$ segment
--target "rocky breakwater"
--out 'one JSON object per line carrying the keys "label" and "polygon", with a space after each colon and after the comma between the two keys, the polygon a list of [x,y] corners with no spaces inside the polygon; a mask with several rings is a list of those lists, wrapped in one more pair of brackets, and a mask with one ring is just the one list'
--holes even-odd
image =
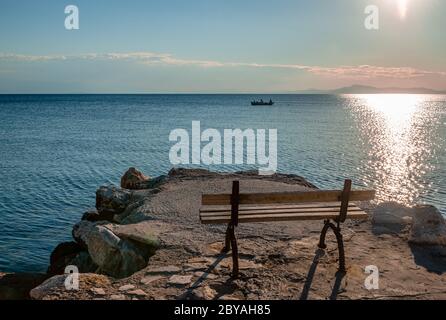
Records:
{"label": "rocky breakwater", "polygon": [[[446,298],[446,260],[445,249],[446,223],[436,208],[424,206],[409,208],[394,203],[378,204],[358,204],[370,213],[371,219],[364,221],[348,221],[343,227],[348,271],[343,277],[337,274],[337,258],[336,243],[332,234],[328,236],[328,250],[321,253],[317,248],[322,221],[302,221],[287,223],[242,224],[237,229],[240,259],[240,278],[231,279],[231,257],[221,253],[226,226],[201,225],[198,216],[202,193],[230,193],[232,180],[239,179],[242,192],[299,191],[313,190],[315,186],[298,176],[281,174],[265,177],[252,172],[226,173],[215,173],[204,170],[172,169],[168,175],[150,179],[132,167],[122,178],[121,187],[107,186],[99,188],[96,194],[96,210],[85,213],[81,221],[73,227],[73,242],[60,244],[53,252],[47,277],[52,277],[30,291],[32,299],[99,299],[122,300],[145,299],[402,299],[410,298],[425,299]],[[365,266],[375,265],[379,269],[380,283],[378,290],[369,290],[364,287]],[[64,270],[66,265],[76,265],[80,270],[78,290],[67,290],[64,285],[66,277]]]}
{"label": "rocky breakwater", "polygon": [[152,228],[151,223],[133,225],[129,224],[122,224],[133,208],[138,206],[141,197],[134,190],[150,187],[150,179],[134,168],[130,168],[121,179],[121,188],[112,185],[100,187],[96,193],[96,210],[86,212],[83,216],[81,221],[74,226],[72,233],[74,241],[60,244],[52,253],[48,273],[53,275],[64,273],[66,265],[76,265],[80,273],[95,273],[107,275],[116,278],[121,278],[129,276],[146,266],[149,259],[160,245],[157,235],[157,230]]}

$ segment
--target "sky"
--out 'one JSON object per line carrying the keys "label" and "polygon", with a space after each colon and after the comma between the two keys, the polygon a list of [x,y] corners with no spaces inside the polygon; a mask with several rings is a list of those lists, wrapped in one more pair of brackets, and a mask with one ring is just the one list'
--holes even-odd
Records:
{"label": "sky", "polygon": [[[446,43],[444,33],[446,29],[446,0],[202,0],[35,0],[0,0],[0,93],[267,93],[290,93],[307,89],[331,89],[357,84],[381,87],[422,87],[446,91]],[[364,27],[365,9],[370,4],[379,7],[379,30],[369,30]],[[67,5],[76,5],[79,10],[79,30],[67,30],[64,23],[67,15],[64,11]]]}

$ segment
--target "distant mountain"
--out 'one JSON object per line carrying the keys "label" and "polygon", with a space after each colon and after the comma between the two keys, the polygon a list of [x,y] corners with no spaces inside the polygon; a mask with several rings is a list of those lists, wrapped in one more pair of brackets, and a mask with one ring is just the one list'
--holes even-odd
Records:
{"label": "distant mountain", "polygon": [[446,94],[446,91],[441,91],[424,88],[399,88],[397,87],[379,88],[371,86],[355,85],[351,85],[353,86],[345,87],[333,90],[325,90],[311,89],[302,91],[299,93],[316,94],[376,94],[391,93],[402,94],[400,93],[409,94]]}

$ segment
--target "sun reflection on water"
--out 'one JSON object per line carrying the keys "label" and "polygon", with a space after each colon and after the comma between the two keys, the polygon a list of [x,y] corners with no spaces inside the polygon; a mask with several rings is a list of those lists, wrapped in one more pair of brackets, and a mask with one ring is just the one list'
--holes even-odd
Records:
{"label": "sun reflection on water", "polygon": [[429,188],[429,182],[423,179],[425,173],[431,169],[428,159],[431,157],[432,148],[430,144],[431,140],[429,136],[429,118],[423,105],[426,96],[409,94],[375,94],[371,95],[356,95],[352,101],[353,113],[359,128],[362,146],[367,154],[367,161],[360,170],[365,170],[364,174],[377,191],[377,200],[382,201],[396,201],[408,205],[413,205],[418,199],[423,190]]}

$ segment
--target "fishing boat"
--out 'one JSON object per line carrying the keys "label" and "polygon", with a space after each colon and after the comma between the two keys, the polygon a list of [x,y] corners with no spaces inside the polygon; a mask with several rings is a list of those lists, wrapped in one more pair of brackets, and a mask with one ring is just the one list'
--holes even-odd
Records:
{"label": "fishing boat", "polygon": [[274,105],[274,103],[271,99],[267,102],[263,101],[263,99],[262,99],[258,101],[257,100],[251,101],[251,105],[254,106],[270,106]]}

